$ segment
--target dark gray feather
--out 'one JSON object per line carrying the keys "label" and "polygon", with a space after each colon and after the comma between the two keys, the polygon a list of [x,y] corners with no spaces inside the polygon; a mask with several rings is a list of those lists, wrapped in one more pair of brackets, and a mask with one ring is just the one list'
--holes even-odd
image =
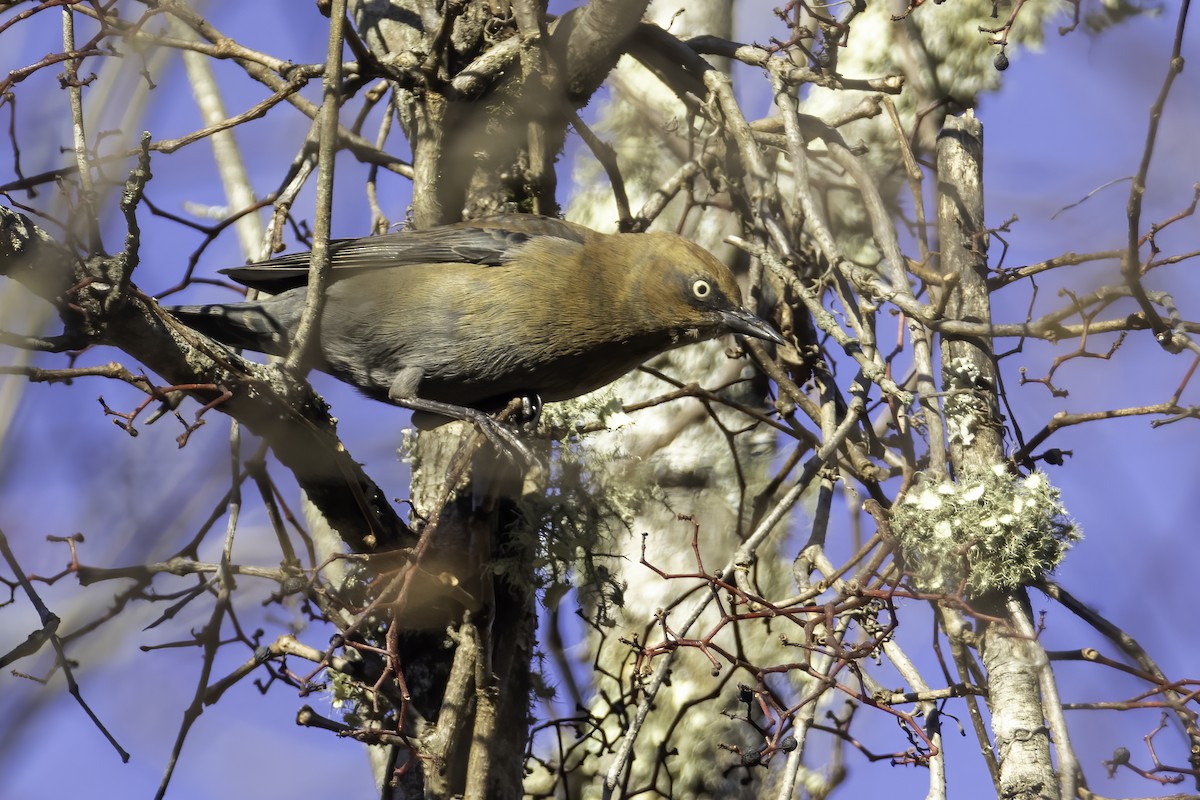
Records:
{"label": "dark gray feather", "polygon": [[[552,218],[527,215],[503,215],[480,221],[426,230],[413,230],[364,238],[335,240],[330,243],[331,261],[334,280],[365,271],[431,263],[468,263],[486,266],[501,266],[516,256],[522,247],[535,238],[548,237],[582,244],[586,230],[576,225]],[[266,262],[220,270],[238,283],[273,294],[306,285],[308,276],[310,253],[306,251],[286,254]]]}

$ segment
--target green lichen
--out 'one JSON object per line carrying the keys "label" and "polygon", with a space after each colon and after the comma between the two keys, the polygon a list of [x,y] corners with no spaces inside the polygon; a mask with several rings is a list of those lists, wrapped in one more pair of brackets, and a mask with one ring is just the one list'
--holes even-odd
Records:
{"label": "green lichen", "polygon": [[[523,534],[536,554],[536,575],[547,606],[552,606],[566,593],[574,588],[582,606],[595,609],[595,624],[610,625],[609,608],[623,605],[624,583],[615,577],[604,562],[612,556],[615,533],[628,531],[632,521],[658,490],[645,473],[644,465],[626,452],[623,437],[604,434],[632,423],[614,392],[607,389],[566,402],[547,405],[541,417],[541,429],[553,437],[546,491],[526,495],[519,504],[526,525]],[[513,571],[504,559],[495,559],[490,567],[505,576]]]}

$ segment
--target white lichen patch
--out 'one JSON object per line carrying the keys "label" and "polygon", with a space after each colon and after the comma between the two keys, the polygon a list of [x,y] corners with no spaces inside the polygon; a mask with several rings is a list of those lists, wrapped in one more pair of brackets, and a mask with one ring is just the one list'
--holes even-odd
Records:
{"label": "white lichen patch", "polygon": [[947,393],[944,409],[948,439],[952,443],[959,443],[967,447],[974,441],[977,428],[990,418],[989,410],[977,391],[981,378],[980,370],[969,358],[955,358],[943,365],[943,378]]}
{"label": "white lichen patch", "polygon": [[963,584],[972,593],[1010,590],[1041,578],[1060,563],[1066,551],[1081,535],[1078,527],[1068,516],[1060,500],[1060,493],[1040,471],[1024,476],[1011,473],[1003,464],[981,473],[962,476],[958,482],[920,483],[892,508],[892,530],[898,541],[902,564],[920,590],[935,592],[956,592]]}

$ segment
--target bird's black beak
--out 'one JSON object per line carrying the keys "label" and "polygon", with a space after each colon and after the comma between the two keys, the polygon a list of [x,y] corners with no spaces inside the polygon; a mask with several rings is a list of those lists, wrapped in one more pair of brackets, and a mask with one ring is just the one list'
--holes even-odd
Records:
{"label": "bird's black beak", "polygon": [[738,309],[729,311],[722,311],[721,315],[726,326],[734,332],[770,341],[780,345],[786,345],[787,341],[766,322],[760,318],[743,309]]}

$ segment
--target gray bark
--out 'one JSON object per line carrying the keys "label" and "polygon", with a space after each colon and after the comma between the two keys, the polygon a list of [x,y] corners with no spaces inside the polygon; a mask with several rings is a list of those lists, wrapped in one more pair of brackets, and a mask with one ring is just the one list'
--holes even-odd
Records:
{"label": "gray bark", "polygon": [[[991,722],[999,764],[999,796],[1006,798],[1056,800],[1060,791],[1050,757],[1049,736],[1039,690],[1040,663],[1045,659],[1039,644],[1018,634],[1019,624],[984,624],[979,645],[988,680]],[[982,124],[969,111],[962,116],[948,118],[938,143],[938,220],[943,274],[953,274],[958,277],[946,310],[950,317],[977,322],[991,320],[990,301],[986,284],[987,256],[982,184],[983,144]],[[951,460],[956,472],[982,471],[1004,462],[1003,430],[996,401],[996,372],[990,340],[944,337],[942,343],[943,371],[953,360],[967,360],[980,375],[969,403],[957,407],[970,409],[975,422],[958,421],[961,427],[969,424],[972,438],[951,438]],[[975,598],[976,609],[987,615],[1008,620],[1010,607],[1028,616],[1029,606],[1023,589],[1012,594],[1017,602],[1008,604],[1009,596],[993,595]]]}

